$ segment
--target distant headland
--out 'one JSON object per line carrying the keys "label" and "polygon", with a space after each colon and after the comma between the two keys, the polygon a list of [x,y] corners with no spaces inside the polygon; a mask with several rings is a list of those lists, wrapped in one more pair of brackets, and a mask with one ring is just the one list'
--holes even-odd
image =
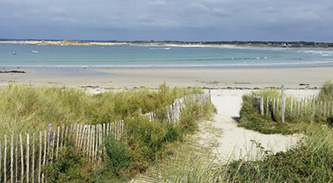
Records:
{"label": "distant headland", "polygon": [[159,46],[182,47],[269,47],[292,48],[333,48],[333,43],[317,42],[313,42],[299,41],[295,42],[275,41],[203,41],[199,42],[193,41],[194,42],[178,41],[113,41],[115,40],[107,41],[81,40],[36,40],[32,39],[26,40],[1,39],[0,39],[0,43],[14,43],[18,44],[41,45],[68,45],[97,46],[126,46],[130,45],[137,46]]}

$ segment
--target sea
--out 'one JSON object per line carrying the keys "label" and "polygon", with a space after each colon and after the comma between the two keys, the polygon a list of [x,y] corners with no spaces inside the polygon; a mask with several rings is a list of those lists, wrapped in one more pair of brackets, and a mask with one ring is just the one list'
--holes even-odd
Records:
{"label": "sea", "polygon": [[333,48],[281,48],[259,47],[186,47],[150,46],[82,46],[60,45],[33,45],[13,43],[0,43],[0,70],[19,69],[37,70],[37,72],[43,72],[47,73],[51,70],[59,69],[72,71],[90,68],[102,68],[110,69],[115,68],[120,69],[139,68],[189,68],[193,69],[200,68],[281,68],[308,67],[333,67]]}

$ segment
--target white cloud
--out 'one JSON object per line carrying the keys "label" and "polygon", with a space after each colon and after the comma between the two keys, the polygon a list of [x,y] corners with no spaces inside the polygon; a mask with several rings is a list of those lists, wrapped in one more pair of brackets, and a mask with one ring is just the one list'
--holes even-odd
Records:
{"label": "white cloud", "polygon": [[[52,1],[42,0],[0,0],[0,13],[1,25],[16,21],[17,25],[12,25],[18,27],[22,24],[30,25],[37,28],[41,23],[44,26],[66,26],[70,25],[74,27],[79,26],[92,30],[96,27],[108,29],[125,29],[129,31],[146,30],[166,31],[182,29],[191,30],[196,30],[201,29],[212,30],[230,31],[230,34],[237,34],[241,37],[248,34],[247,30],[251,30],[259,32],[264,31],[263,27],[278,29],[282,27],[285,29],[296,24],[309,27],[316,26],[329,30],[333,28],[333,1],[331,0],[281,0],[277,1],[265,0],[170,0],[130,0],[132,1],[104,0],[87,1],[77,0],[56,0]],[[15,20],[20,19],[20,23]]]}

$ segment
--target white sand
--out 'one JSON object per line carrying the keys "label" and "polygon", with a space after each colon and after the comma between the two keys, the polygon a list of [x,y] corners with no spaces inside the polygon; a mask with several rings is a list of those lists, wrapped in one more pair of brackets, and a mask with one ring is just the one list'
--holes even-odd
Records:
{"label": "white sand", "polygon": [[79,75],[73,75],[65,69],[57,68],[40,73],[33,71],[28,71],[24,74],[0,74],[0,86],[4,86],[11,82],[22,83],[36,85],[48,85],[61,87],[64,86],[72,86],[76,87],[93,85],[103,88],[129,88],[145,86],[146,87],[156,88],[165,81],[170,87],[194,87],[225,88],[229,87],[246,88],[280,87],[283,83],[286,88],[306,88],[299,84],[308,84],[309,88],[319,87],[328,79],[333,79],[333,67],[324,67],[320,68],[314,67],[311,68],[276,68],[246,69],[106,69],[96,71],[105,75],[94,75],[84,76],[88,69],[79,69],[73,70]]}
{"label": "white sand", "polygon": [[[286,136],[282,135],[266,135],[253,131],[238,127],[237,128],[237,123],[234,119],[235,117],[239,117],[239,112],[241,108],[242,100],[241,96],[252,91],[247,90],[212,90],[212,102],[216,107],[218,112],[212,122],[207,122],[200,125],[199,130],[199,135],[201,140],[200,144],[205,147],[213,141],[217,142],[214,148],[212,146],[214,154],[223,162],[226,163],[230,160],[236,160],[244,158],[247,160],[261,159],[263,152],[258,148],[256,148],[256,144],[260,143],[264,150],[268,150],[274,153],[281,151],[285,151],[290,148],[294,147],[297,143],[301,136],[302,135],[290,135]],[[302,96],[310,94],[311,95],[319,91],[314,91],[308,90],[307,92],[296,90],[290,90],[286,93],[296,96]],[[216,128],[220,129],[223,133],[220,135],[214,135],[205,129],[206,125],[211,125]]]}

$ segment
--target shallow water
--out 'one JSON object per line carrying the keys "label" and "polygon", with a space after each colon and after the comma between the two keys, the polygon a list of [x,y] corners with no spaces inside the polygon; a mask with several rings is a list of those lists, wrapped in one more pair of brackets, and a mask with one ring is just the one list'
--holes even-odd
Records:
{"label": "shallow water", "polygon": [[134,68],[269,68],[292,67],[333,67],[333,49],[294,49],[272,48],[233,48],[211,47],[179,47],[135,46],[72,46],[50,45],[27,45],[2,43],[0,46],[0,70],[8,68],[32,68],[36,69],[47,68]]}

